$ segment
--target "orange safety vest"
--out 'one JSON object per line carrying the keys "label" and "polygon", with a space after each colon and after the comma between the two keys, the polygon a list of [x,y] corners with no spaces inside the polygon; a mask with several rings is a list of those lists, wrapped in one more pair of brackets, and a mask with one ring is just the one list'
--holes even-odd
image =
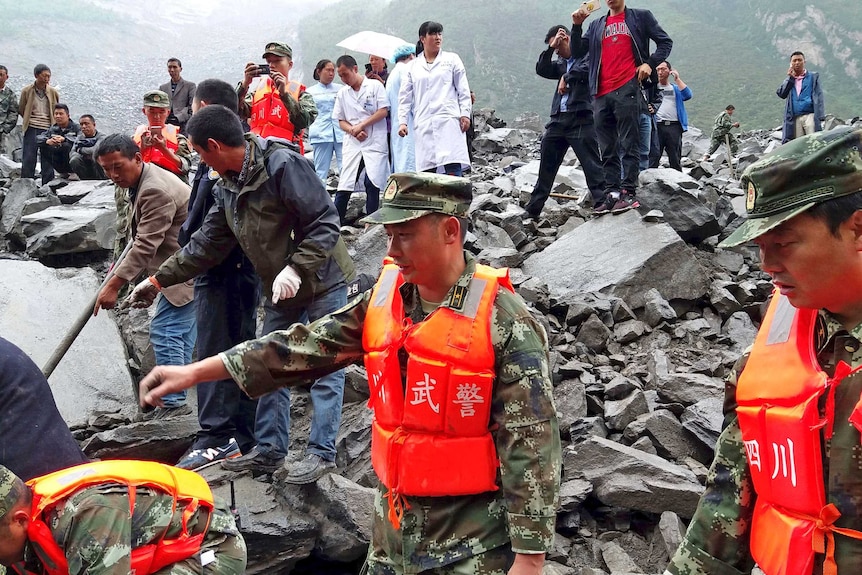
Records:
{"label": "orange safety vest", "polygon": [[[862,540],[862,532],[838,527],[833,524],[841,515],[834,503],[827,504],[824,479],[822,433],[827,440],[832,437],[835,387],[852,371],[846,363],[839,362],[831,379],[818,365],[813,343],[813,335],[818,311],[794,308],[787,299],[776,291],[739,380],[736,394],[738,419],[757,498],[752,523],[750,547],[752,556],[767,575],[810,575],[814,569],[815,553],[825,554],[823,575],[834,575],[838,572],[834,556],[834,533]],[[826,393],[826,417],[820,416],[820,399]],[[859,406],[850,419],[858,427]]]}
{"label": "orange safety vest", "polygon": [[[184,177],[182,170],[159,149],[153,146],[141,149],[142,158],[144,162],[152,163],[180,176]],[[164,136],[167,146],[172,152],[177,153],[179,149],[179,144],[178,140],[179,128],[170,124],[166,124],[162,129],[162,135]],[[141,143],[142,135],[148,131],[148,126],[142,125],[137,128],[133,138],[136,144],[141,148]]]}
{"label": "orange safety vest", "polygon": [[[372,429],[372,465],[381,483],[389,489],[389,519],[398,529],[405,504],[404,496],[437,496],[466,495],[498,490],[496,475],[499,464],[493,439],[489,431],[495,360],[491,338],[492,308],[500,285],[513,292],[507,269],[498,270],[478,264],[467,291],[454,292],[461,309],[441,305],[416,326],[406,317],[399,288],[405,282],[397,266],[387,262],[374,289],[364,323],[363,345],[370,388],[369,406],[375,411]],[[405,383],[402,377],[398,354],[402,346],[408,355]]]}
{"label": "orange safety vest", "polygon": [[[132,573],[139,575],[152,574],[167,566],[192,556],[198,552],[209,527],[214,505],[213,495],[206,481],[196,473],[159,463],[147,461],[113,460],[79,465],[27,481],[33,493],[30,523],[28,527],[28,538],[48,575],[68,575],[68,566],[64,551],[55,541],[51,531],[44,521],[43,513],[49,508],[84,488],[109,482],[128,486],[130,515],[134,514],[136,487],[149,487],[170,494],[174,497],[173,511],[182,508],[182,531],[171,539],[163,539],[131,550]],[[191,534],[188,529],[188,522],[199,509],[207,514],[204,527]]]}
{"label": "orange safety vest", "polygon": [[[273,81],[267,77],[258,87],[253,95],[251,111],[250,126],[252,132],[263,138],[272,137],[280,138],[298,144],[300,148],[300,153],[304,152],[302,137],[302,130],[297,132],[288,112]],[[306,86],[294,81],[289,81],[286,90],[298,103],[301,93],[306,90]]]}

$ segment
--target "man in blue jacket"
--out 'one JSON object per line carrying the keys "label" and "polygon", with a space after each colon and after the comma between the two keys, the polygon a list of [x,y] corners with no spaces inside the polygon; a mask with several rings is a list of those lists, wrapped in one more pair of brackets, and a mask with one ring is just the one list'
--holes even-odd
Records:
{"label": "man in blue jacket", "polygon": [[[669,62],[665,61],[656,68],[659,80],[658,89],[662,95],[661,104],[658,109],[655,116],[658,132],[658,145],[651,151],[649,168],[657,168],[662,154],[666,149],[670,167],[681,172],[682,135],[688,128],[688,119],[684,102],[692,98],[692,91],[681,79],[677,70],[673,70]],[[671,77],[675,83],[670,82]]]}
{"label": "man in blue jacket", "polygon": [[[648,78],[657,82],[656,67],[669,57],[673,43],[649,10],[625,8],[625,0],[606,0],[609,10],[607,14],[592,22],[582,37],[582,24],[590,14],[585,5],[572,14],[573,26],[571,41],[572,56],[579,57],[588,54],[590,92],[595,98],[596,129],[601,153],[605,179],[605,198],[596,211],[623,211],[639,206],[635,194],[639,169],[639,122],[641,112],[647,108],[640,93],[639,84]],[[656,50],[649,54],[650,40],[656,43]],[[622,153],[622,179],[621,174],[620,149]]]}
{"label": "man in blue jacket", "polygon": [[825,106],[818,73],[806,70],[804,54],[800,50],[792,53],[788,75],[776,91],[777,96],[786,100],[782,136],[782,144],[800,136],[810,134],[822,130],[821,122],[825,119]]}
{"label": "man in blue jacket", "polygon": [[[589,92],[587,68],[585,58],[578,59],[571,56],[570,36],[566,27],[562,25],[555,25],[548,32],[544,41],[549,45],[540,55],[536,67],[536,74],[555,81],[550,120],[546,125],[541,144],[541,156],[538,179],[530,199],[525,209],[532,219],[537,220],[548,197],[560,166],[569,147],[573,149],[581,165],[595,206],[600,205],[604,197],[604,179],[593,120],[592,98]],[[560,58],[551,60],[555,52]]]}

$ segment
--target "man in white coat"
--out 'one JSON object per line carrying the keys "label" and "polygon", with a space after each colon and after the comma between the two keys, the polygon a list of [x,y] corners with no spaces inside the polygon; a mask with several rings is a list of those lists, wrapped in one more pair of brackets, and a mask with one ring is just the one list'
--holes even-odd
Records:
{"label": "man in white coat", "polygon": [[470,128],[472,112],[471,96],[464,65],[456,53],[441,51],[443,26],[435,22],[424,22],[419,29],[420,43],[423,50],[403,73],[398,106],[399,136],[405,137],[409,132],[407,123],[409,112],[413,113],[416,160],[416,170],[435,172],[442,171],[450,175],[461,176],[470,165],[465,132]]}
{"label": "man in white coat", "polygon": [[387,117],[389,110],[389,102],[384,85],[378,81],[359,74],[356,61],[352,56],[343,55],[336,61],[336,69],[340,79],[346,85],[337,93],[331,117],[339,121],[339,125],[346,135],[343,144],[343,166],[334,202],[343,225],[350,195],[354,190],[360,175],[365,169],[366,213],[374,213],[379,207],[379,191],[387,181],[390,171],[387,138]]}

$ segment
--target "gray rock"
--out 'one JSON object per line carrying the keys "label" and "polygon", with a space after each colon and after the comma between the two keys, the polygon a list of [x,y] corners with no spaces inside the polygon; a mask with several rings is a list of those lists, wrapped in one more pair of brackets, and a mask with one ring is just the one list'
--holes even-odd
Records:
{"label": "gray rock", "polygon": [[[21,171],[21,163],[13,160],[9,157],[5,155],[0,155],[0,177],[5,178],[19,178]],[[0,142],[4,139],[1,135],[0,137]]]}
{"label": "gray rock", "polygon": [[330,473],[313,483],[305,485],[293,485],[285,483],[286,469],[282,468],[274,476],[273,486],[279,499],[289,508],[300,512],[317,522],[319,529],[314,551],[316,556],[329,561],[352,562],[364,556],[367,552],[371,534],[374,493],[374,489],[361,486],[335,473]]}
{"label": "gray rock", "polygon": [[0,216],[0,234],[7,236],[17,228],[23,212],[26,202],[38,195],[38,188],[34,180],[30,179],[15,179],[7,192],[4,200],[2,204],[2,216]]}
{"label": "gray rock", "polygon": [[742,311],[735,312],[727,319],[722,328],[722,335],[726,336],[732,343],[731,348],[736,352],[741,354],[752,344],[757,333],[757,329],[746,312]]}
{"label": "gray rock", "polygon": [[524,134],[519,130],[514,128],[492,128],[486,132],[477,135],[473,142],[473,148],[478,151],[486,153],[504,153],[517,146],[523,145],[525,142]]}
{"label": "gray rock", "polygon": [[349,252],[355,264],[357,273],[364,273],[376,278],[379,274],[382,268],[382,263],[387,251],[387,238],[385,230],[382,225],[376,225],[365,231],[350,245]]}
{"label": "gray rock", "polygon": [[659,291],[655,288],[650,288],[644,295],[644,313],[643,318],[646,324],[651,327],[655,327],[664,321],[674,321],[677,317],[676,312],[670,304],[664,299]]}
{"label": "gray rock", "polygon": [[[52,269],[31,261],[0,260],[0,309],[0,333],[24,350],[38,366],[43,366],[77,318],[90,306],[100,282],[91,269]],[[124,347],[118,329],[107,312],[89,320],[49,380],[59,411],[69,425],[84,425],[93,412],[114,412],[124,408],[130,415],[136,411],[136,400],[126,363]]]}
{"label": "gray rock", "polygon": [[724,395],[724,383],[720,378],[712,377],[703,374],[675,372],[659,378],[657,391],[664,401],[680,403],[686,406],[692,405],[706,398],[722,399]]}
{"label": "gray rock", "polygon": [[76,203],[94,191],[98,187],[109,187],[113,192],[113,185],[104,181],[82,180],[80,181],[72,181],[66,182],[64,186],[56,187],[55,192],[63,204],[72,204]]}
{"label": "gray rock", "polygon": [[578,443],[592,436],[608,438],[608,430],[602,417],[596,416],[579,418],[569,427],[569,433],[572,443]]}
{"label": "gray rock", "polygon": [[[637,196],[643,210],[660,210],[664,216],[664,221],[674,229],[682,239],[689,243],[696,244],[708,237],[717,235],[721,230],[715,214],[711,208],[703,199],[697,189],[697,182],[692,178],[671,169],[648,170],[647,178],[655,178],[652,182],[640,186],[637,191]],[[673,180],[680,180],[688,184],[686,189]]]}
{"label": "gray rock", "polygon": [[652,224],[642,222],[636,212],[631,211],[614,217],[592,219],[556,241],[543,251],[529,257],[524,263],[524,273],[545,278],[552,296],[563,299],[568,295],[586,292],[602,292],[621,297],[633,310],[644,305],[644,286],[655,286],[665,299],[695,300],[708,291],[708,275],[696,258],[691,247],[686,245],[671,227],[664,223]]}
{"label": "gray rock", "polygon": [[21,218],[23,235],[27,238],[27,253],[35,257],[39,257],[105,250],[113,250],[116,236],[116,210],[105,207],[101,207],[73,205],[74,206],[55,206]]}
{"label": "gray rock", "polygon": [[653,455],[658,455],[658,452],[655,446],[649,437],[639,437],[630,447],[639,451]]}
{"label": "gray rock", "polygon": [[233,480],[235,499],[240,518],[239,527],[248,547],[248,563],[245,574],[263,575],[289,573],[298,561],[309,557],[317,540],[319,526],[312,518],[277,502],[271,489],[264,484],[251,478],[249,472],[239,476],[223,471],[219,465],[202,471],[209,484],[214,485],[213,493],[225,501],[231,501],[230,484]]}
{"label": "gray rock", "polygon": [[640,390],[635,390],[628,396],[620,400],[605,401],[604,407],[605,421],[609,429],[622,431],[633,421],[639,416],[648,412],[649,408],[644,393]]}
{"label": "gray rock", "polygon": [[576,341],[584,344],[590,349],[594,351],[601,351],[605,349],[612,333],[602,321],[596,315],[592,315],[584,322],[579,331],[577,336]]}
{"label": "gray rock", "polygon": [[497,268],[508,267],[520,267],[525,255],[516,249],[512,248],[485,248],[477,256],[477,260],[481,263]]}
{"label": "gray rock", "polygon": [[604,504],[653,513],[660,513],[670,510],[684,517],[691,517],[703,488],[689,469],[672,464],[657,456],[647,454],[606,439],[593,437],[577,445],[567,447],[564,452],[565,479],[585,478],[593,484],[595,496]]}
{"label": "gray rock", "polygon": [[578,381],[572,380],[563,382],[554,389],[554,395],[559,425],[559,428],[565,432],[569,430],[571,425],[580,418],[586,417],[587,413],[587,409],[585,389],[584,385]]}
{"label": "gray rock", "polygon": [[682,426],[707,449],[713,450],[721,432],[724,418],[723,413],[723,399],[716,397],[701,400],[686,408],[681,417]]}
{"label": "gray rock", "polygon": [[643,322],[636,320],[628,320],[614,324],[613,335],[615,340],[621,344],[631,343],[641,337],[646,332],[647,328]]}
{"label": "gray rock", "polygon": [[711,450],[706,449],[683,431],[682,425],[676,417],[666,410],[658,410],[650,415],[645,424],[645,432],[652,442],[660,456],[675,461],[680,461],[687,457],[693,457],[700,461],[711,461]]}
{"label": "gray rock", "polygon": [[575,479],[562,482],[560,486],[560,508],[564,511],[572,511],[576,510],[592,491],[593,488],[591,482],[581,479]]}
{"label": "gray rock", "polygon": [[635,390],[640,389],[640,385],[636,382],[620,374],[616,374],[604,387],[604,395],[606,399],[615,400],[625,397]]}
{"label": "gray rock", "polygon": [[666,511],[661,514],[659,522],[659,529],[661,538],[669,557],[673,556],[681,543],[686,530],[685,526],[676,514],[670,511]]}
{"label": "gray rock", "polygon": [[600,545],[602,557],[611,574],[611,575],[644,573],[635,562],[620,545],[612,541],[601,541]]}
{"label": "gray rock", "polygon": [[195,434],[200,429],[195,412],[187,415],[167,418],[159,420],[134,423],[98,433],[92,436],[83,443],[82,448],[90,458],[107,459],[149,459],[171,464],[175,464],[191,444]]}
{"label": "gray rock", "polygon": [[60,199],[55,194],[50,194],[45,196],[37,196],[26,201],[22,210],[22,217],[30,215],[44,210],[50,207],[61,205]]}
{"label": "gray rock", "polygon": [[727,287],[732,282],[724,282],[720,280],[714,280],[711,285],[708,294],[711,305],[723,316],[728,316],[741,309],[741,305]]}

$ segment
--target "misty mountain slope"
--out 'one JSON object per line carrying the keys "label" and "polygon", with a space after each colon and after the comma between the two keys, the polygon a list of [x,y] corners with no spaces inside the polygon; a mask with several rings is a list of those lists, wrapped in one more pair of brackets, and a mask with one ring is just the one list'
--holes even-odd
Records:
{"label": "misty mountain slope", "polygon": [[[671,60],[696,95],[686,106],[693,123],[709,131],[713,119],[729,102],[734,104],[744,128],[772,128],[780,125],[784,104],[774,93],[785,77],[791,52],[799,48],[807,53],[809,68],[821,72],[828,112],[847,119],[861,113],[858,94],[862,86],[862,12],[845,2],[826,0],[814,4],[800,0],[720,0],[712,2],[686,2],[679,0],[652,0],[648,2],[629,1],[628,6],[649,8],[675,42]],[[546,30],[553,24],[571,25],[571,12],[578,4],[559,0],[507,2],[492,0],[449,1],[441,0],[392,0],[388,2],[370,2],[366,0],[344,0],[302,21],[299,31],[307,79],[313,65],[321,57],[334,59],[345,51],[335,46],[339,40],[359,30],[370,29],[397,35],[415,42],[419,23],[433,19],[444,24],[444,49],[457,52],[465,62],[471,87],[477,93],[477,106],[495,107],[501,117],[509,119],[527,110],[546,116],[554,83],[535,76],[534,68]],[[366,55],[355,54],[362,63]]]}

